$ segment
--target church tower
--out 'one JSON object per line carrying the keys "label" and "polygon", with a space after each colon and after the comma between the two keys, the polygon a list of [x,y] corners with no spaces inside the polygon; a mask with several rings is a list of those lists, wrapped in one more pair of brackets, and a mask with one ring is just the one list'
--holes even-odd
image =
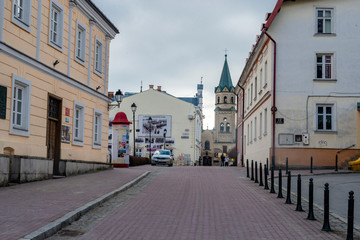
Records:
{"label": "church tower", "polygon": [[225,55],[225,60],[219,84],[215,89],[215,116],[214,139],[214,147],[218,149],[214,151],[224,153],[228,153],[231,149],[235,148],[236,134],[235,118],[236,114],[236,96],[234,92],[235,89],[232,82],[228,65],[227,60],[227,55]]}

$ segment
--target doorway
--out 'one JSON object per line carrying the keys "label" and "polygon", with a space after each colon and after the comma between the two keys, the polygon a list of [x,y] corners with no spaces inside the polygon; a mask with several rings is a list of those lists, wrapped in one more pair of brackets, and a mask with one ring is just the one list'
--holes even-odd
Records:
{"label": "doorway", "polygon": [[55,96],[49,95],[48,101],[47,128],[47,139],[46,137],[47,145],[47,158],[53,159],[53,175],[59,175],[60,150],[61,144],[61,120],[62,112],[61,114],[62,104],[62,100]]}

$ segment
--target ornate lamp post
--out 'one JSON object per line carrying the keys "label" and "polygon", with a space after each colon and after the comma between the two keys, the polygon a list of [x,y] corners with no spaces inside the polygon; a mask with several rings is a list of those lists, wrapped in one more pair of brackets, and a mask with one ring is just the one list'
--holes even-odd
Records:
{"label": "ornate lamp post", "polygon": [[135,103],[132,103],[131,108],[131,109],[133,113],[133,156],[135,156],[135,114],[137,107]]}
{"label": "ornate lamp post", "polygon": [[122,103],[123,98],[123,94],[120,89],[115,93],[115,99],[117,103],[112,103],[108,104],[108,110],[115,108],[117,106],[119,109],[120,105],[121,101]]}
{"label": "ornate lamp post", "polygon": [[164,134],[163,132],[164,140],[164,148],[165,150],[166,138],[167,129],[164,129]]}
{"label": "ornate lamp post", "polygon": [[150,156],[149,157],[151,162],[151,137],[152,123],[152,119],[150,116],[148,120],[149,126],[149,137],[150,151]]}

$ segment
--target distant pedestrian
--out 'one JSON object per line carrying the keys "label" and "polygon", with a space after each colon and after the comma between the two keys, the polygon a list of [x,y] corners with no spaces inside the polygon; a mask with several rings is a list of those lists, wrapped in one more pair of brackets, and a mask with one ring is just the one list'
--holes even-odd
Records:
{"label": "distant pedestrian", "polygon": [[225,155],[223,153],[221,156],[221,166],[224,166],[225,159]]}
{"label": "distant pedestrian", "polygon": [[225,166],[229,166],[229,157],[227,155],[225,158]]}

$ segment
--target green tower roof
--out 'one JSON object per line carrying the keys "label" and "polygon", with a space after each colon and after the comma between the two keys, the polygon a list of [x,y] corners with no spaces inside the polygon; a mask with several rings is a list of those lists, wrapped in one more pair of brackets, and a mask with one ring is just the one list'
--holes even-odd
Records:
{"label": "green tower roof", "polygon": [[233,89],[233,85],[232,82],[228,65],[227,60],[227,55],[225,55],[225,60],[221,76],[219,86],[215,88],[215,92],[216,92],[218,88],[222,92],[225,87],[229,90],[227,91],[231,91]]}

